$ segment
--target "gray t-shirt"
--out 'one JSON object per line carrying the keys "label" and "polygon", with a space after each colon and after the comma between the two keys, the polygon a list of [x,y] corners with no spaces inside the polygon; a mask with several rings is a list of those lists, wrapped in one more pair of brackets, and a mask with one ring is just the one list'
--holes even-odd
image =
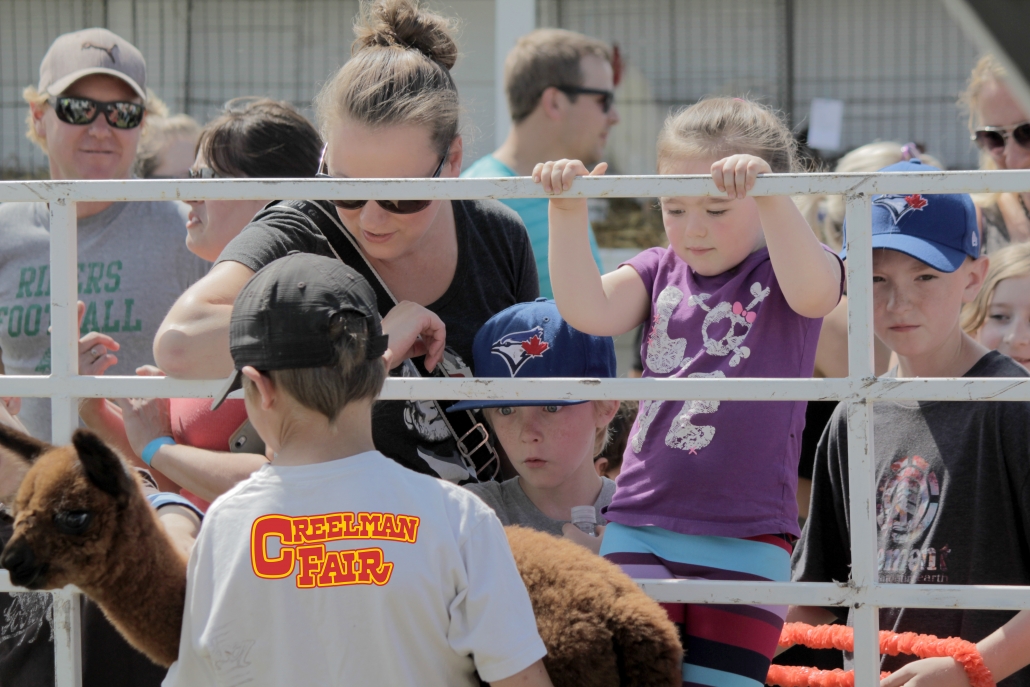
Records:
{"label": "gray t-shirt", "polygon": [[[152,346],[159,325],[179,295],[207,272],[210,264],[189,252],[185,244],[188,206],[178,202],[152,202],[116,203],[95,215],[78,220],[78,297],[87,305],[81,332],[102,331],[119,343],[118,362],[108,374],[133,375],[137,366],[153,363]],[[0,339],[4,368],[8,375],[50,374],[50,334],[49,212],[46,203],[6,203],[0,206]],[[39,439],[50,440],[50,399],[24,398],[20,417],[30,432]]]}
{"label": "gray t-shirt", "polygon": [[[503,525],[521,525],[559,536],[563,534],[562,527],[571,520],[556,520],[549,517],[539,510],[522,489],[519,478],[515,477],[504,482],[493,481],[463,485],[478,496],[494,510]],[[606,525],[606,521],[601,513],[602,509],[609,505],[615,492],[615,482],[602,476],[602,488],[594,504],[597,525]]]}
{"label": "gray t-shirt", "polygon": [[[878,536],[879,583],[967,585],[1030,585],[1030,402],[884,402],[873,404]],[[792,557],[793,581],[845,582],[849,579],[850,545],[846,404],[840,403],[827,427],[816,451],[810,516]],[[1008,621],[1014,611],[881,608],[879,629],[961,638],[976,643]],[[963,377],[1027,377],[1027,370],[994,350],[981,358]],[[999,683],[999,687],[1030,686],[1030,669],[1024,669]],[[881,670],[895,671],[914,657],[883,657]],[[842,619],[848,609],[833,608]]]}

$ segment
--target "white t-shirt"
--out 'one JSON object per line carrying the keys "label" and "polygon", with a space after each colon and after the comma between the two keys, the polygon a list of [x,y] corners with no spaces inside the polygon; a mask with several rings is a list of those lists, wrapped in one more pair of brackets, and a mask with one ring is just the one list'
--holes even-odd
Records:
{"label": "white t-shirt", "polygon": [[189,562],[185,610],[178,661],[169,670],[163,686],[238,685],[477,685],[474,670],[487,682],[511,677],[546,655],[527,594],[497,517],[481,500],[455,485],[408,470],[375,451],[325,463],[287,468],[268,464],[220,498],[209,509]]}

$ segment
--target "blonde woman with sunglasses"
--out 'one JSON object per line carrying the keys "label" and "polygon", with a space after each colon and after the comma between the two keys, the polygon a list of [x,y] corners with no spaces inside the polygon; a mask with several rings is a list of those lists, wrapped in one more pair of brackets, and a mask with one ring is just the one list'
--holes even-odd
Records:
{"label": "blonde woman with sunglasses", "polygon": [[[960,105],[968,110],[971,139],[981,151],[981,169],[1030,169],[1030,118],[1013,96],[1005,82],[1005,70],[992,55],[985,55],[978,61],[971,74],[967,87],[960,100]],[[974,198],[980,211],[984,253],[991,253],[1006,245],[1030,240],[1030,190],[1020,193],[987,194]]]}
{"label": "blonde woman with sunglasses", "polygon": [[[285,202],[265,209],[224,249],[210,275],[187,292],[169,312],[154,344],[158,365],[173,377],[224,378],[233,368],[228,346],[229,320],[235,296],[258,269],[293,250],[338,258],[366,275],[377,291],[385,331],[396,320],[427,327],[425,340],[408,353],[426,359],[399,365],[393,374],[412,377],[432,374],[438,363],[446,376],[472,376],[472,339],[488,317],[514,304],[535,299],[540,292],[532,250],[524,226],[516,214],[495,201],[383,200],[317,200]],[[319,166],[310,172],[337,178],[456,178],[462,167],[463,142],[458,130],[459,100],[451,72],[458,55],[450,20],[421,9],[416,0],[380,0],[362,3],[350,60],[328,80],[315,100],[316,121],[326,145]],[[456,482],[476,481],[482,450],[489,450],[482,424],[462,431],[439,403],[387,401],[377,404],[372,424],[377,449],[403,465]]]}

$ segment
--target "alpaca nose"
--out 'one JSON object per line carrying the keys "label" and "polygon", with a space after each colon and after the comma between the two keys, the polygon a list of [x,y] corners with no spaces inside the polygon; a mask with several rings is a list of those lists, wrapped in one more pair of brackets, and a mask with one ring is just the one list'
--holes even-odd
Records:
{"label": "alpaca nose", "polygon": [[10,575],[10,579],[13,584],[24,587],[31,587],[45,572],[44,567],[38,563],[32,550],[28,545],[22,542],[17,542],[12,545],[8,545],[0,556],[0,567],[7,569]]}

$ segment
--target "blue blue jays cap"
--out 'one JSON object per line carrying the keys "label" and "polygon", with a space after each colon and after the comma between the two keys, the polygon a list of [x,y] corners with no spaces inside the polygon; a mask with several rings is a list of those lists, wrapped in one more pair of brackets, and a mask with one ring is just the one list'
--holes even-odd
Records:
{"label": "blue blue jays cap", "polygon": [[[473,344],[474,367],[477,378],[563,378],[611,378],[616,376],[616,359],[613,340],[609,337],[587,335],[573,328],[561,317],[554,301],[542,298],[530,303],[519,303],[494,315],[478,331]],[[553,401],[505,400],[466,400],[452,405],[447,412],[493,407],[571,405],[585,402],[572,400]]]}
{"label": "blue blue jays cap", "polygon": [[[872,247],[902,252],[942,272],[953,272],[961,266],[967,256],[977,258],[980,254],[980,238],[975,208],[969,194],[885,194],[872,197]],[[915,172],[940,171],[936,168],[914,160],[894,164],[879,171],[885,172]],[[846,242],[840,256],[846,258]],[[847,234],[847,225],[845,221],[845,239]]]}

